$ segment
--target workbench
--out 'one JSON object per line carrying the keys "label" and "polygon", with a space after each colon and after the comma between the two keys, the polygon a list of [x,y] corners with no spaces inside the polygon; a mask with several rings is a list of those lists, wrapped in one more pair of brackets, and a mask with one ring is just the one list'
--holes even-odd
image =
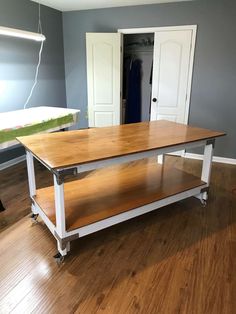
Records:
{"label": "workbench", "polygon": [[14,146],[18,143],[16,139],[17,136],[22,136],[46,132],[54,132],[71,126],[78,122],[78,115],[80,110],[64,108],[56,107],[42,106],[24,109],[5,112],[0,112],[0,150]]}
{"label": "workbench", "polygon": [[[207,199],[213,152],[215,138],[225,135],[225,133],[198,128],[162,120],[101,128],[61,132],[50,134],[35,135],[17,138],[26,150],[30,195],[32,202],[32,212],[35,219],[39,214],[57,241],[58,253],[55,257],[61,261],[70,249],[71,241],[132,218],[189,197],[195,196],[205,203]],[[204,146],[204,156],[201,177],[197,177],[173,167],[166,167],[163,158],[159,158],[160,162],[150,163],[145,163],[138,161],[147,158],[161,156],[169,152]],[[34,166],[34,157],[40,162],[52,173],[55,185],[40,189],[36,189]],[[89,171],[102,168],[91,176],[80,177],[80,173]],[[76,176],[77,180],[66,180],[72,176]]]}
{"label": "workbench", "polygon": [[[71,127],[78,122],[78,115],[80,110],[64,108],[56,107],[42,106],[24,109],[5,112],[0,113],[0,151],[4,149],[13,147],[18,144],[19,144],[15,137],[20,136],[33,134],[48,132],[53,132],[67,128]],[[0,212],[4,211],[5,209],[0,198]]]}

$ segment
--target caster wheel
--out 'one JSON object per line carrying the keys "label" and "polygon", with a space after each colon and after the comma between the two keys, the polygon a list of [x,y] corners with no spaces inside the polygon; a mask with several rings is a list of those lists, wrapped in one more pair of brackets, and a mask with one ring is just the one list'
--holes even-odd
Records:
{"label": "caster wheel", "polygon": [[30,217],[33,223],[36,223],[37,221],[37,219],[39,215],[37,214],[31,214]]}
{"label": "caster wheel", "polygon": [[206,207],[207,203],[207,201],[205,200],[201,200],[202,207]]}
{"label": "caster wheel", "polygon": [[5,209],[3,205],[1,199],[0,202],[0,212],[6,211],[5,210]]}
{"label": "caster wheel", "polygon": [[57,254],[53,256],[56,261],[57,264],[60,265],[64,262],[64,256],[63,256],[58,252]]}

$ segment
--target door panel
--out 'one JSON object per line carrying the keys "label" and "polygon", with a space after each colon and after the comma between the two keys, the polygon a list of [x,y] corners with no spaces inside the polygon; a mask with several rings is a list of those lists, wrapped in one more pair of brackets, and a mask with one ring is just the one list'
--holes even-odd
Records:
{"label": "door panel", "polygon": [[97,127],[117,125],[121,123],[121,83],[121,33],[87,33],[86,36],[87,62],[87,78],[88,100],[88,113],[89,127]]}
{"label": "door panel", "polygon": [[164,31],[155,33],[154,52],[152,99],[156,98],[157,101],[151,103],[151,120],[155,120],[164,119],[174,121],[181,123],[186,123],[188,114],[186,111],[186,100],[188,84],[190,56],[191,50],[192,30],[182,30],[180,31]]}
{"label": "door panel", "polygon": [[176,119],[176,115],[174,115],[168,114],[170,115],[164,114],[166,115],[160,115],[158,116],[160,120],[167,120],[173,122],[177,122]]}
{"label": "door panel", "polygon": [[112,106],[113,100],[113,67],[111,66],[113,63],[113,45],[106,43],[94,43],[93,48],[93,55],[94,77],[94,103],[97,105],[101,104],[103,105],[107,104]]}
{"label": "door panel", "polygon": [[158,99],[160,107],[170,107],[175,108],[178,106],[179,84],[178,84],[180,76],[181,64],[181,47],[178,43],[174,43],[170,41],[165,41],[167,42],[162,43],[160,47],[161,54],[160,59],[160,74],[159,95]]}
{"label": "door panel", "polygon": [[96,127],[103,127],[111,125],[114,125],[114,119],[113,112],[99,111],[98,112],[94,111],[94,123]]}

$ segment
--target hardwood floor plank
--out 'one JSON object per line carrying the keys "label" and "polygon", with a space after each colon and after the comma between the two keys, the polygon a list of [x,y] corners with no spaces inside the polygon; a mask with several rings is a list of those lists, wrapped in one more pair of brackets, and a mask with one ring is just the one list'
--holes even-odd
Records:
{"label": "hardwood floor plank", "polygon": [[[0,197],[6,209],[4,212],[0,212],[0,232],[4,230],[31,212],[28,185],[27,171],[26,166],[26,162],[24,161],[16,165],[11,167],[4,170],[0,171]],[[41,166],[38,162],[35,162],[36,180],[38,188],[43,187],[50,185],[52,181],[52,177],[50,173],[46,168]]]}

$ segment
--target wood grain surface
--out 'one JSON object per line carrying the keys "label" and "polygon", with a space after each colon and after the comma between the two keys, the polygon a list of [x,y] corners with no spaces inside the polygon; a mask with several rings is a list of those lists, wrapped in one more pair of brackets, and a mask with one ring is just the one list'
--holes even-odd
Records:
{"label": "wood grain surface", "polygon": [[40,134],[24,137],[17,138],[26,148],[32,152],[50,168],[55,169],[68,167],[94,161],[146,151],[150,151],[158,148],[162,148],[180,144],[193,142],[199,140],[213,138],[225,135],[225,133],[199,128],[162,120],[158,121],[146,122],[110,127],[91,129],[45,134]]}
{"label": "wood grain surface", "polygon": [[[142,161],[106,168],[99,171],[89,177],[84,178],[80,180],[65,183],[65,203],[66,227],[69,231],[101,220],[118,214],[162,199],[205,184],[197,177],[170,166],[164,167],[154,162],[146,160],[146,162]],[[54,186],[37,190],[35,200],[51,221],[55,224],[56,220],[55,215]]]}

